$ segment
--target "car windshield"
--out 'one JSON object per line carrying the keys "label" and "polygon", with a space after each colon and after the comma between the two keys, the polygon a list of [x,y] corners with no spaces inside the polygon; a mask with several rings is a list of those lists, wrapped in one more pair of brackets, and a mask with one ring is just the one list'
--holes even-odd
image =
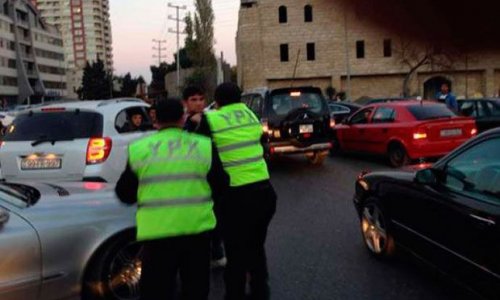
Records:
{"label": "car windshield", "polygon": [[278,115],[282,116],[288,114],[292,111],[300,108],[304,108],[309,110],[315,113],[320,113],[325,110],[326,106],[325,101],[321,95],[316,93],[308,92],[292,92],[290,93],[285,93],[275,94],[271,96],[271,102],[273,111]]}
{"label": "car windshield", "polygon": [[427,120],[445,118],[451,118],[457,115],[449,109],[444,105],[436,104],[430,105],[426,105],[417,105],[409,106],[408,109],[413,116],[418,120]]}
{"label": "car windshield", "polygon": [[65,140],[86,138],[102,135],[103,122],[101,114],[90,112],[69,111],[67,112],[40,112],[25,114],[18,116],[9,127],[3,141],[31,141],[43,139],[52,140]]}

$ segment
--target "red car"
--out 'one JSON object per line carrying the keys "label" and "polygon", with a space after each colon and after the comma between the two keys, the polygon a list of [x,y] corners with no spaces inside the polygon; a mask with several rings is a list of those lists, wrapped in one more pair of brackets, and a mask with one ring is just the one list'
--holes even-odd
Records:
{"label": "red car", "polygon": [[335,127],[335,138],[334,143],[337,148],[347,152],[352,151],[388,155],[391,165],[395,167],[406,165],[413,160],[429,158],[435,158],[443,156],[477,134],[475,122],[472,118],[459,117],[444,105],[435,102],[413,101],[407,101],[375,104],[364,107],[341,124]]}

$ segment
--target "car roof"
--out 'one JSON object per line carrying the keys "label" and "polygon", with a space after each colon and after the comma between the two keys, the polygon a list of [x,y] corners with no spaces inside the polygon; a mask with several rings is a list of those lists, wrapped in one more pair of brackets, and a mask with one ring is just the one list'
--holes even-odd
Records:
{"label": "car roof", "polygon": [[409,100],[401,101],[390,102],[374,103],[366,106],[369,107],[392,106],[400,106],[404,107],[418,105],[439,105],[443,104],[436,101],[428,100],[422,100],[422,101],[414,99]]}
{"label": "car roof", "polygon": [[500,100],[500,98],[473,98],[467,99],[467,98],[465,99],[456,99],[459,101],[494,101],[499,102]]}
{"label": "car roof", "polygon": [[38,106],[31,109],[24,110],[23,112],[35,111],[39,111],[43,109],[52,108],[82,109],[87,110],[99,110],[102,108],[110,107],[110,105],[120,105],[121,108],[125,103],[125,107],[128,104],[135,104],[139,105],[148,106],[148,104],[143,101],[139,99],[131,98],[116,98],[118,99],[104,100],[99,100],[91,101],[93,100],[79,101],[78,100],[70,101],[51,102],[44,105]]}

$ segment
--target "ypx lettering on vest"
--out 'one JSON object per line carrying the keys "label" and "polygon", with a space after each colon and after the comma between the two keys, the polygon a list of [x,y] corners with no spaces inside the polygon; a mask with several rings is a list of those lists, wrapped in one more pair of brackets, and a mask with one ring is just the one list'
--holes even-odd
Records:
{"label": "ypx lettering on vest", "polygon": [[195,140],[175,139],[176,140],[160,141],[148,144],[151,151],[151,155],[153,159],[169,158],[170,159],[187,159],[202,158],[200,150],[198,146],[199,142]]}
{"label": "ypx lettering on vest", "polygon": [[240,110],[236,110],[230,113],[220,113],[219,115],[224,119],[228,126],[231,126],[247,124],[259,123],[259,122],[256,118],[250,111]]}

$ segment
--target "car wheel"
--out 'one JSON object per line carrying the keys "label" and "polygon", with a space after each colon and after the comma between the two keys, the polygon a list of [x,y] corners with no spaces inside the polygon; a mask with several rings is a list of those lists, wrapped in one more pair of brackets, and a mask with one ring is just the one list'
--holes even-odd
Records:
{"label": "car wheel", "polygon": [[332,157],[340,153],[341,150],[340,145],[340,141],[339,143],[338,138],[334,137],[331,142],[332,143],[332,147],[329,152],[330,156],[332,156]]}
{"label": "car wheel", "polygon": [[139,285],[141,275],[142,259],[142,252],[143,248],[141,244],[135,241],[135,234],[131,233],[126,233],[109,243],[94,256],[86,272],[83,283],[82,300],[136,300],[140,298]]}
{"label": "car wheel", "polygon": [[388,155],[389,157],[389,161],[392,167],[398,168],[409,164],[410,163],[410,159],[407,153],[407,152],[403,146],[399,144],[394,144],[389,147]]}
{"label": "car wheel", "polygon": [[387,258],[393,256],[395,252],[395,245],[394,240],[387,225],[387,221],[383,211],[376,203],[375,201],[368,201],[364,206],[363,204],[360,220],[361,229],[365,245],[371,254],[378,258]]}
{"label": "car wheel", "polygon": [[328,154],[327,152],[314,152],[313,154],[307,155],[309,162],[314,165],[322,165]]}

